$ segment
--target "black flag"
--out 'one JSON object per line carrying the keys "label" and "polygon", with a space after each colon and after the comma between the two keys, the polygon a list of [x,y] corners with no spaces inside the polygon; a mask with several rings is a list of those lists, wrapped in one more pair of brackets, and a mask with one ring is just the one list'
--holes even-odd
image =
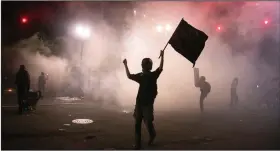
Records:
{"label": "black flag", "polygon": [[169,41],[168,43],[173,47],[175,51],[176,51],[182,55],[191,62],[193,63],[193,66],[195,66],[195,63],[204,48],[205,44],[206,40],[207,42],[208,37],[205,33],[195,28],[189,24],[183,19],[182,19]]}

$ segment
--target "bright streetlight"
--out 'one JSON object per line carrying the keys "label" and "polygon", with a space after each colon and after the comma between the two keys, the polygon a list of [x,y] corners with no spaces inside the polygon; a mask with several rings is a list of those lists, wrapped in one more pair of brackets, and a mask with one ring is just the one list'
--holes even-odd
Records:
{"label": "bright streetlight", "polygon": [[171,31],[172,28],[170,24],[166,24],[165,26],[159,25],[156,26],[156,28],[157,32],[166,34]]}
{"label": "bright streetlight", "polygon": [[91,35],[91,31],[89,27],[82,25],[77,25],[75,29],[75,32],[76,36],[82,40],[84,40],[88,39]]}
{"label": "bright streetlight", "polygon": [[91,32],[90,27],[86,26],[87,25],[78,24],[75,26],[75,30],[74,33],[77,38],[81,41],[81,60],[82,60],[84,45],[85,40],[89,39],[91,35]]}

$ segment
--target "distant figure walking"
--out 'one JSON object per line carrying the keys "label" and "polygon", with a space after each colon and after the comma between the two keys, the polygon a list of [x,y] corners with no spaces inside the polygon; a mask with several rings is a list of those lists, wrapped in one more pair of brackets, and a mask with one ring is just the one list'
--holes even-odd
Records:
{"label": "distant figure walking", "polygon": [[44,97],[45,91],[45,87],[47,79],[47,77],[46,77],[44,72],[41,72],[41,74],[38,79],[38,89],[41,93],[41,97]]}
{"label": "distant figure walking", "polygon": [[201,92],[200,97],[200,109],[202,113],[204,110],[204,101],[206,97],[207,97],[211,90],[211,85],[207,82],[205,77],[203,76],[199,77],[199,72],[198,68],[194,68],[195,80],[195,87],[201,88],[200,89]]}
{"label": "distant figure walking", "polygon": [[23,113],[24,107],[24,100],[28,99],[27,98],[28,93],[30,88],[30,77],[28,71],[26,70],[24,65],[20,65],[20,67],[17,73],[16,74],[16,78],[15,83],[17,86],[17,96],[19,108],[18,109],[18,113],[21,114]]}
{"label": "distant figure walking", "polygon": [[150,138],[148,145],[152,144],[156,136],[156,132],[153,124],[154,116],[153,114],[154,110],[154,102],[157,95],[158,94],[157,89],[157,80],[163,69],[164,55],[164,51],[161,51],[160,56],[161,56],[161,60],[160,65],[155,71],[151,72],[153,63],[151,59],[149,58],[144,58],[142,61],[142,72],[137,74],[130,74],[130,72],[127,65],[127,61],[125,58],[123,61],[125,67],[126,73],[128,78],[140,84],[136,100],[135,111],[134,109],[135,127],[135,149],[141,149],[141,131],[142,119],[144,119],[145,124],[148,130]]}
{"label": "distant figure walking", "polygon": [[237,106],[239,99],[238,100],[237,90],[238,82],[238,78],[234,78],[231,85],[231,96],[230,107],[232,108]]}

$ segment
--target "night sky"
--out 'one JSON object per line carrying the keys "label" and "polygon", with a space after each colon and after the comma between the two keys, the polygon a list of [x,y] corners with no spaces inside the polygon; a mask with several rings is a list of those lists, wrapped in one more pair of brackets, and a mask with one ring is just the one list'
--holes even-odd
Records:
{"label": "night sky", "polygon": [[[93,2],[89,1],[85,2],[70,2],[64,1],[60,2],[50,1],[46,1],[42,2],[38,1],[33,1],[29,2],[25,1],[15,1],[11,2],[7,1],[1,2],[2,16],[2,22],[1,26],[2,30],[2,36],[1,40],[2,46],[9,45],[14,43],[21,39],[27,38],[33,35],[37,32],[44,34],[46,38],[50,40],[55,38],[59,36],[64,36],[67,32],[67,28],[72,21],[78,20],[78,21],[83,19],[92,21],[97,22],[100,20],[100,14],[102,14],[103,18],[101,18],[114,28],[121,32],[125,30],[120,30],[127,23],[123,16],[129,14],[133,15],[133,13],[127,13],[128,11],[132,12],[136,5],[136,2]],[[220,15],[227,15],[227,11],[221,11],[224,10],[228,10],[229,13],[234,8],[241,8],[242,3],[226,3],[220,8],[217,5],[209,15],[214,15],[216,19],[223,16]],[[227,32],[225,32],[222,39],[227,43],[231,44],[233,48],[236,45],[230,43],[237,41],[241,37],[236,36],[236,40],[232,40],[234,35],[237,35],[235,29],[231,34],[229,29]],[[28,19],[27,23],[23,24],[21,20],[24,16]],[[229,23],[232,30],[235,25],[233,21],[233,23]],[[264,45],[263,48],[268,46],[267,42],[259,45]],[[243,49],[235,48],[236,52]],[[274,45],[275,46],[279,45],[276,42]],[[116,17],[116,14],[121,15]],[[230,6],[223,6],[227,4]],[[129,28],[129,25],[125,26]],[[122,33],[118,34],[122,36]],[[267,49],[265,49],[265,50],[267,54]]]}
{"label": "night sky", "polygon": [[[66,35],[69,26],[71,22],[87,20],[93,21],[93,23],[101,20],[107,22],[106,25],[108,25],[120,32],[116,35],[126,35],[121,32],[128,30],[122,27],[130,27],[125,19],[129,14],[133,16],[133,9],[137,8],[136,2],[76,2],[64,1],[60,2],[50,1],[46,1],[42,2],[38,1],[28,2],[24,1],[12,2],[6,1],[1,3],[2,14],[1,31],[2,31],[1,40],[2,47],[10,46],[21,39],[25,39],[33,35],[37,32],[41,33],[49,40],[55,39],[57,37]],[[234,51],[232,51],[232,55],[243,55],[243,52],[247,52],[246,45],[249,49],[253,44],[243,40],[237,31],[238,23],[234,19],[224,23],[224,26],[228,26],[227,32],[217,33],[217,34],[224,43],[229,45]],[[261,42],[257,44],[260,52],[256,60],[261,63],[262,58],[269,66],[279,68],[279,53],[276,51],[279,46],[279,38],[278,41],[272,38],[270,34],[263,37]],[[229,13],[242,8],[243,3],[233,3],[217,4],[213,2],[213,9],[208,13],[209,21],[218,22],[220,18],[227,18]],[[2,65],[1,69],[2,73],[10,73],[10,58],[15,58],[13,53],[9,56],[2,51],[2,57],[1,61]],[[23,24],[20,20],[24,17],[27,18],[27,22]],[[199,7],[200,3],[192,3],[192,7]],[[238,10],[234,13],[238,16]],[[213,29],[216,33],[215,25],[214,25]],[[269,27],[274,31],[276,28]],[[266,16],[270,15],[268,10]],[[274,22],[278,22],[276,18]],[[273,34],[277,34],[277,32],[273,32]],[[7,59],[7,62],[2,61]]]}
{"label": "night sky", "polygon": [[[100,14],[102,10],[102,12],[106,14],[111,13],[120,8],[133,9],[133,5],[132,2],[74,2],[43,2],[35,1],[33,2],[15,1],[12,2],[7,1],[1,2],[2,16],[2,45],[10,44],[16,42],[17,40],[29,37],[36,32],[40,32],[44,33],[47,37],[51,39],[55,37],[64,35],[66,32],[66,27],[70,21],[80,18],[86,16],[87,18],[94,19],[95,14]],[[28,22],[24,24],[20,21],[24,17],[28,18]],[[114,21],[109,17],[105,18],[109,21]]]}
{"label": "night sky", "polygon": [[[50,2],[2,2],[2,43],[7,44],[12,43],[19,39],[27,37],[33,34],[37,31],[41,31],[47,32],[51,34],[49,29],[50,27],[48,24],[51,22],[50,17],[54,23],[58,18],[54,15],[56,11],[59,11],[59,8],[58,8],[56,3]],[[22,18],[25,17],[29,20],[26,24],[21,23],[21,18]]]}

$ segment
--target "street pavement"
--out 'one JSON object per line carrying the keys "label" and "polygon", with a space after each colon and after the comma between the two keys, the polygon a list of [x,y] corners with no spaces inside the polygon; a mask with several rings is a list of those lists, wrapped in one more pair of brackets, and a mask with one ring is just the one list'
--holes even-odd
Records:
{"label": "street pavement", "polygon": [[[132,117],[132,113],[129,109],[125,112],[120,108],[112,108],[110,109],[102,107],[88,100],[75,100],[70,103],[55,100],[54,97],[41,101],[35,112],[31,112],[20,116],[16,114],[16,108],[15,104],[2,104],[2,149],[133,149],[134,133],[134,121]],[[254,109],[248,110],[241,109],[233,111],[217,109],[208,110],[206,114],[201,114],[198,109],[190,109],[174,111],[155,111],[155,124],[158,134],[154,146],[147,146],[148,136],[146,129],[143,124],[143,141],[144,149],[280,149],[279,142],[280,138],[279,127],[279,116],[278,111],[265,109],[257,110]],[[89,124],[76,124],[71,121],[76,119],[89,119],[93,122]]]}

